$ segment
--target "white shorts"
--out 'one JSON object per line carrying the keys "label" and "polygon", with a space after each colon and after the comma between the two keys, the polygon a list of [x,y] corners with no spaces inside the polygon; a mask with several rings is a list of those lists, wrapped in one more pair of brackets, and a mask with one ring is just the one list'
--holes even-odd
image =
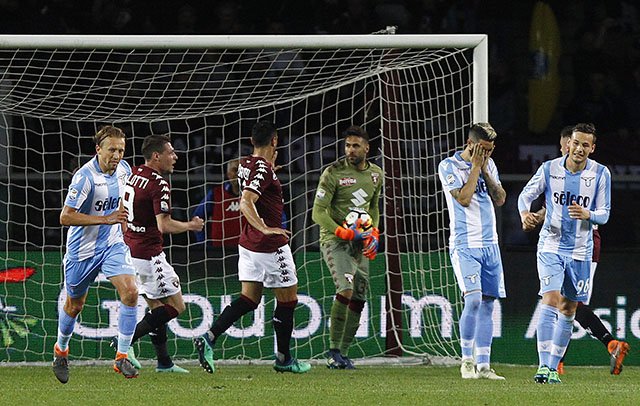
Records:
{"label": "white shorts", "polygon": [[150,299],[161,299],[169,297],[181,292],[179,277],[175,272],[173,267],[168,263],[164,251],[157,256],[151,257],[151,260],[133,258],[133,264],[136,269],[137,277],[137,282],[140,293]]}
{"label": "white shorts", "polygon": [[282,288],[296,285],[298,282],[295,265],[289,245],[284,245],[275,252],[269,253],[253,252],[239,245],[238,277],[240,281],[261,282],[265,288]]}

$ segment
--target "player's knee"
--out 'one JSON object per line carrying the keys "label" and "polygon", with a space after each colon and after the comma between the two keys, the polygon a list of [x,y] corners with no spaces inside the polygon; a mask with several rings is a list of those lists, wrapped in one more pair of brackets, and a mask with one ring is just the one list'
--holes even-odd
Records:
{"label": "player's knee", "polygon": [[78,316],[78,314],[82,311],[84,304],[85,303],[79,302],[67,302],[64,307],[64,311],[70,316],[74,318]]}
{"label": "player's knee", "polygon": [[183,313],[186,309],[186,305],[182,302],[183,303],[178,303],[173,305],[178,314],[179,315]]}
{"label": "player's knee", "polygon": [[482,296],[480,291],[476,291],[468,293],[464,296],[464,305],[465,309],[474,313],[478,311],[482,302]]}
{"label": "player's knee", "polygon": [[127,286],[121,289],[120,293],[120,299],[122,303],[128,306],[136,306],[138,301],[138,291],[135,285],[131,286]]}

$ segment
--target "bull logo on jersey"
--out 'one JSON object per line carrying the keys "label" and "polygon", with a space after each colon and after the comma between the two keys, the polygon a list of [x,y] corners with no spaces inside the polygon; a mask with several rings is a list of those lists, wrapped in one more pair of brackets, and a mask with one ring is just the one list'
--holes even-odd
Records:
{"label": "bull logo on jersey", "polygon": [[374,185],[377,185],[379,181],[379,173],[374,173],[376,172],[372,173],[371,174],[371,178]]}
{"label": "bull logo on jersey", "polygon": [[585,182],[585,186],[588,187],[590,187],[592,183],[592,181],[596,178],[594,177],[581,177],[581,179]]}

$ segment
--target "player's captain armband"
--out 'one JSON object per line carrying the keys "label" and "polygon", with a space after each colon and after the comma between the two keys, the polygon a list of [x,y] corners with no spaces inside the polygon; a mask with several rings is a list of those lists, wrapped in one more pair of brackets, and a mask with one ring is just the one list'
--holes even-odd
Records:
{"label": "player's captain armband", "polygon": [[323,199],[325,197],[326,193],[323,189],[318,189],[316,193],[316,198],[319,199]]}

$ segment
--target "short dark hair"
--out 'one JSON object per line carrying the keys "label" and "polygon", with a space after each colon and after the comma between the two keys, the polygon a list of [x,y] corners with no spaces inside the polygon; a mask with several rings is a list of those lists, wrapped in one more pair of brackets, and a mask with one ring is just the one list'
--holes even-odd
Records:
{"label": "short dark hair", "polygon": [[354,136],[362,138],[368,143],[369,141],[369,136],[367,132],[362,128],[356,125],[352,125],[343,131],[342,135],[345,139],[350,136]]}
{"label": "short dark hair", "polygon": [[160,153],[164,152],[165,144],[170,143],[171,141],[169,135],[150,135],[145,138],[143,142],[141,151],[143,156],[146,160],[150,160],[154,152]]}
{"label": "short dark hair", "polygon": [[274,123],[268,121],[262,120],[255,123],[251,131],[251,136],[252,142],[255,147],[263,147],[268,145],[276,134],[277,134],[277,130]]}
{"label": "short dark hair", "polygon": [[469,130],[469,138],[475,141],[483,140],[488,141],[494,141],[497,137],[497,133],[489,123],[483,122],[473,124]]}
{"label": "short dark hair", "polygon": [[588,134],[592,134],[593,140],[594,145],[596,141],[596,129],[594,124],[592,123],[578,123],[573,127],[572,132],[580,132]]}
{"label": "short dark hair", "polygon": [[106,125],[101,127],[94,137],[94,141],[96,146],[100,146],[101,142],[105,139],[109,137],[119,138],[126,139],[126,136],[123,130],[114,126]]}
{"label": "short dark hair", "polygon": [[560,133],[561,138],[567,138],[571,137],[573,130],[575,126],[571,125],[563,127]]}

